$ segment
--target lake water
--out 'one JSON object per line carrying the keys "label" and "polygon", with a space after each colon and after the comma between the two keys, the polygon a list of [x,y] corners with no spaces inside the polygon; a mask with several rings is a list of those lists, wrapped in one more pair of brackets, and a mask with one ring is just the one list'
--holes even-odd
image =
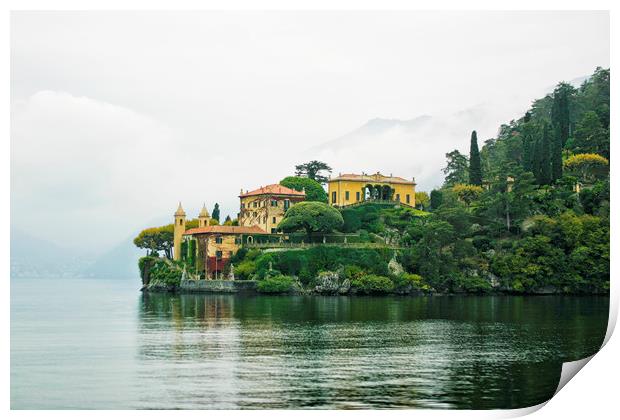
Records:
{"label": "lake water", "polygon": [[234,409],[301,408],[518,408],[537,404],[551,398],[558,384],[562,362],[584,358],[598,351],[606,331],[609,299],[605,297],[488,297],[268,297],[264,296],[143,294],[138,291],[139,280],[17,280],[11,280],[11,405],[12,409],[145,408]]}

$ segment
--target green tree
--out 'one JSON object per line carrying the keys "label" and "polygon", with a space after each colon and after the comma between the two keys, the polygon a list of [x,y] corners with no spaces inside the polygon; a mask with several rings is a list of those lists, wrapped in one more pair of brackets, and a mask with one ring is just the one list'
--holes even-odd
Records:
{"label": "green tree", "polygon": [[548,185],[551,181],[551,146],[551,142],[548,123],[544,122],[542,129],[542,136],[537,143],[536,151],[535,166],[537,171],[536,176],[539,185]]}
{"label": "green tree", "polygon": [[450,274],[454,272],[454,264],[451,252],[449,246],[454,243],[455,237],[454,228],[448,222],[437,220],[429,220],[429,221],[418,223],[418,228],[419,232],[415,235],[421,237],[413,246],[410,252],[411,254],[410,263],[405,262],[407,271],[419,273],[430,285],[439,290],[449,290],[451,286]]}
{"label": "green tree", "polygon": [[560,150],[566,143],[570,134],[570,102],[575,92],[573,86],[565,82],[561,82],[554,91],[553,96],[553,101],[551,111],[551,122],[557,137],[560,143]]}
{"label": "green tree", "polygon": [[482,185],[482,170],[478,145],[477,140],[477,134],[475,130],[471,134],[470,148],[469,163],[469,184],[478,186]]}
{"label": "green tree", "polygon": [[467,204],[469,204],[473,201],[478,198],[483,191],[482,187],[475,185],[459,184],[455,184],[451,190],[459,199]]}
{"label": "green tree", "polygon": [[575,153],[596,153],[601,155],[606,158],[609,158],[609,152],[610,134],[608,130],[604,129],[597,114],[593,111],[587,111],[577,125],[574,135],[566,146]]}
{"label": "green tree", "polygon": [[601,179],[608,173],[609,161],[600,155],[594,154],[577,154],[569,157],[564,164],[568,172],[574,175],[582,182],[587,184],[591,184],[597,179]]}
{"label": "green tree", "polygon": [[563,173],[562,170],[563,163],[562,162],[562,140],[558,129],[556,126],[555,134],[551,140],[550,149],[551,156],[550,157],[550,181],[553,182],[561,178]]}
{"label": "green tree", "polygon": [[436,210],[442,204],[443,198],[443,194],[441,190],[432,190],[430,194],[430,207],[432,210]]}
{"label": "green tree", "polygon": [[230,216],[228,214],[226,217],[223,225],[227,226],[231,226],[232,224],[232,220]]}
{"label": "green tree", "polygon": [[466,184],[468,181],[468,158],[457,150],[454,150],[446,154],[447,164],[442,170],[445,176],[444,186],[451,186],[455,184]]}
{"label": "green tree", "polygon": [[[521,137],[522,141],[522,166],[526,171],[533,172],[534,146],[535,148],[534,139],[534,124],[530,122],[530,117],[524,119],[524,123],[522,129]],[[529,112],[525,115],[529,116]]]}
{"label": "green tree", "polygon": [[280,185],[299,191],[305,190],[306,196],[306,201],[316,201],[326,203],[328,202],[327,194],[321,184],[313,179],[304,177],[294,176],[290,176],[280,180]]}
{"label": "green tree", "polygon": [[279,223],[278,228],[285,232],[292,232],[301,230],[305,230],[309,239],[312,234],[317,232],[326,233],[342,228],[344,221],[340,212],[336,209],[324,203],[304,201],[296,204],[290,207],[285,214],[283,220]]}
{"label": "green tree", "polygon": [[416,207],[421,210],[426,210],[429,208],[430,204],[430,198],[428,194],[423,191],[419,191],[415,193],[415,197]]}
{"label": "green tree", "polygon": [[322,184],[327,183],[328,178],[320,172],[325,171],[331,174],[332,168],[325,163],[320,161],[312,160],[312,161],[302,164],[295,166],[295,175],[298,177],[306,177],[316,181]]}
{"label": "green tree", "polygon": [[211,216],[211,218],[217,221],[219,225],[220,215],[220,211],[219,204],[217,203],[215,203]]}
{"label": "green tree", "polygon": [[158,253],[159,251],[163,251],[166,257],[170,259],[172,256],[173,239],[174,226],[172,224],[159,227],[149,228],[142,230],[134,240],[133,242],[137,247],[150,250],[153,255]]}

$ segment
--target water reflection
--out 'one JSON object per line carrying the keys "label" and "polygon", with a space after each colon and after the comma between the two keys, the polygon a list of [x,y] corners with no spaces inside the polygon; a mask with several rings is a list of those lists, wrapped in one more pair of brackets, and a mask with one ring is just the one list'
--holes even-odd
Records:
{"label": "water reflection", "polygon": [[590,356],[600,347],[606,330],[608,299],[603,297],[474,297],[366,298],[299,296],[292,297],[144,294],[140,300],[137,362],[139,382],[144,384],[140,396],[139,408],[384,408],[407,407],[440,408],[516,408],[537,404],[551,397],[558,383],[562,362]]}

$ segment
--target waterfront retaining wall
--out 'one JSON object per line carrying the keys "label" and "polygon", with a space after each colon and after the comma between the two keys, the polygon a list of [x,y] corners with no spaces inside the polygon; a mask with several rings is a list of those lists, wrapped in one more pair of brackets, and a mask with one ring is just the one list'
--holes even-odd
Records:
{"label": "waterfront retaining wall", "polygon": [[178,288],[182,292],[202,292],[225,293],[254,292],[256,289],[257,282],[252,280],[183,280]]}

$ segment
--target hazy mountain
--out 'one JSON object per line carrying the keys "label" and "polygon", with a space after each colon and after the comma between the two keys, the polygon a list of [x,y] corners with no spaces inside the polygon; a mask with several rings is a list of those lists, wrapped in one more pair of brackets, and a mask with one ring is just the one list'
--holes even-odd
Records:
{"label": "hazy mountain", "polygon": [[[137,279],[139,275],[137,264],[139,258],[145,255],[145,251],[138,248],[133,244],[134,233],[129,236],[110,249],[103,252],[76,251],[34,236],[12,226],[11,231],[11,278],[78,278],[82,277],[116,279]],[[145,224],[144,227],[163,225],[170,222],[171,217],[158,217]]]}
{"label": "hazy mountain", "polygon": [[144,223],[140,223],[133,233],[121,241],[116,245],[96,257],[93,262],[84,268],[81,274],[85,277],[116,279],[137,279],[139,276],[138,263],[138,259],[146,254],[146,251],[138,248],[133,244],[133,240],[141,230],[145,228],[165,225],[173,222],[173,211],[177,209],[174,205],[170,215],[162,215],[154,218]]}
{"label": "hazy mountain", "polygon": [[48,277],[53,278],[66,277],[75,277],[79,276],[83,268],[92,262],[92,257],[82,255],[78,255],[73,251],[65,248],[55,243],[36,237],[21,230],[11,227],[11,253],[10,257],[11,265],[11,270],[10,274],[11,278],[31,278]]}
{"label": "hazy mountain", "polygon": [[[465,154],[469,154],[469,143],[472,130],[477,130],[480,148],[487,139],[495,137],[501,125],[523,116],[534,98],[507,97],[500,103],[483,103],[455,113],[442,115],[424,115],[409,119],[374,118],[347,134],[309,149],[306,153],[309,158],[325,161],[342,172],[371,173],[378,171],[407,178],[415,177],[419,190],[427,191],[442,184],[444,175],[441,170],[445,165],[445,154],[455,149]],[[568,82],[577,87],[588,78],[580,77]],[[542,97],[553,91],[555,85],[541,92],[537,97]]]}
{"label": "hazy mountain", "polygon": [[[477,130],[480,144],[486,139],[495,136],[501,123],[520,116],[520,112],[492,105],[482,104],[466,110],[448,115],[429,116],[425,115],[406,120],[375,118],[349,133],[308,150],[308,154],[315,158],[329,163],[343,171],[373,173],[377,171],[407,178],[415,177],[419,190],[427,190],[442,184],[443,176],[441,170],[445,165],[445,153],[457,148],[464,153],[468,153],[470,135],[472,130]],[[521,109],[528,108],[525,102]]]}
{"label": "hazy mountain", "polygon": [[138,259],[145,255],[145,251],[138,248],[133,244],[133,236],[131,236],[99,257],[91,264],[83,269],[82,274],[86,277],[117,279],[137,279],[139,275],[138,266]]}

